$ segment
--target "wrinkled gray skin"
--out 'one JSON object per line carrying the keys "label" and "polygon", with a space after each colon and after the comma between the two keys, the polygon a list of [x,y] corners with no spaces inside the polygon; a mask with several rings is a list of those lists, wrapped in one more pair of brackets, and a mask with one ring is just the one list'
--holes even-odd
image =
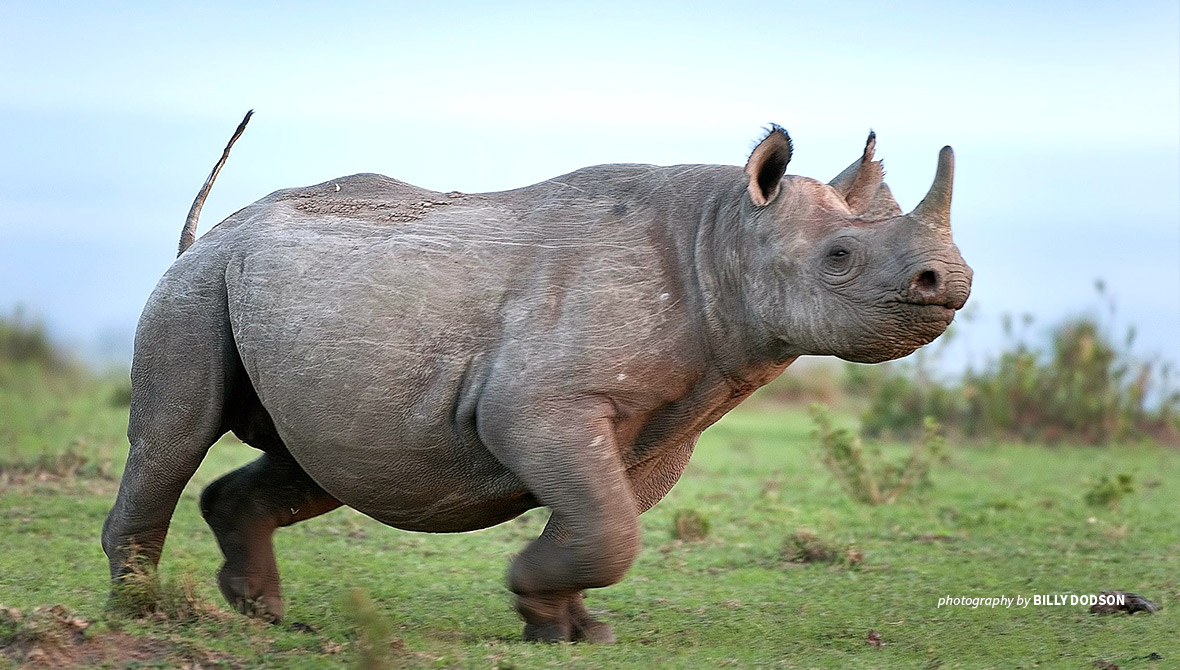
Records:
{"label": "wrinkled gray skin", "polygon": [[127,468],[102,536],[114,580],[128,572],[129,548],[156,563],[178,496],[215,440],[229,430],[264,453],[258,460],[215,481],[201,495],[201,508],[227,559],[218,576],[223,595],[243,612],[278,620],[283,609],[271,540],[274,529],[347,505],[398,529],[458,533],[498,524],[540,505],[552,511],[546,530],[514,559],[508,577],[528,639],[611,641],[611,629],[587,615],[581,592],[619,582],[639,551],[639,515],[660,500],[679,478],[702,431],[801,355],[832,355],[869,363],[903,356],[941,335],[968,296],[972,273],[951,241],[949,224],[952,154],[944,148],[934,186],[916,211],[903,216],[882,180],[871,137],[863,156],[830,184],[785,174],[791,142],[776,126],[755,149],[746,167],[602,165],[512,191],[481,194],[438,193],[369,173],[272,194],[232,215],[183,253],[163,277],[144,310],[136,335]]}

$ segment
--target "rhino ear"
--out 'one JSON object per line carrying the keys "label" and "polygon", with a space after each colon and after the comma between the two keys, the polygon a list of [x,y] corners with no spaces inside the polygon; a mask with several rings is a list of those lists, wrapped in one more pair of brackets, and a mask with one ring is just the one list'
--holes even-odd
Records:
{"label": "rhino ear", "polygon": [[854,162],[828,184],[843,196],[850,209],[855,215],[873,218],[885,218],[900,215],[900,209],[895,202],[887,185],[883,184],[884,170],[882,162],[873,160],[876,140],[874,132],[870,131],[864,150],[860,159]]}
{"label": "rhino ear", "polygon": [[858,181],[863,182],[867,176],[865,168],[872,164],[876,141],[875,132],[870,130],[864,151],[861,157],[857,159],[832,180],[829,185],[847,199],[856,186]]}
{"label": "rhino ear", "polygon": [[745,167],[745,172],[748,178],[747,192],[755,206],[765,206],[775,198],[779,191],[779,185],[792,154],[792,143],[786,131],[778,125],[772,124],[770,130],[752,152]]}

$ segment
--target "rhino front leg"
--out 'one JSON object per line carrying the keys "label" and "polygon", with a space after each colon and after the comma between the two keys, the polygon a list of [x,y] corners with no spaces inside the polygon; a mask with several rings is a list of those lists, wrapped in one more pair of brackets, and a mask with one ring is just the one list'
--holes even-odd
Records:
{"label": "rhino front leg", "polygon": [[480,433],[486,445],[552,513],[547,529],[515,558],[509,571],[508,586],[517,596],[517,609],[525,621],[524,638],[539,641],[614,641],[610,627],[593,620],[582,605],[581,590],[608,586],[621,580],[639,552],[638,510],[613,434],[608,403],[595,402],[572,406],[543,403],[514,405],[537,408],[535,412],[509,417],[504,413],[493,413],[496,419],[480,421]]}
{"label": "rhino front leg", "polygon": [[[604,643],[612,643],[616,640],[610,626],[594,618],[587,610],[584,603],[584,592],[579,590],[564,598],[562,603],[556,605],[552,608],[559,612],[558,619],[565,619],[556,627],[526,625],[524,636],[529,641],[566,641]],[[568,541],[568,535],[563,533],[555,517],[551,517],[541,536],[549,541],[559,544]],[[562,634],[555,637],[546,636],[547,632],[557,632]],[[522,605],[518,599],[518,611]],[[528,617],[525,612],[521,611],[522,616]],[[568,620],[568,627],[564,624]]]}
{"label": "rhino front leg", "polygon": [[[678,480],[692,455],[697,438],[693,437],[672,450],[632,468],[627,473],[640,515],[648,510],[663,498]],[[579,591],[568,598],[565,605],[566,613],[569,618],[572,641],[612,643],[616,640],[610,626],[593,618],[584,605],[584,593]],[[556,542],[565,535],[552,517],[542,535]],[[532,639],[539,631],[526,630],[526,637]]]}
{"label": "rhino front leg", "polygon": [[323,514],[338,507],[342,504],[316,484],[288,453],[267,453],[251,463],[221,477],[205,488],[200,499],[201,513],[214,532],[225,559],[218,575],[220,589],[227,601],[242,613],[275,622],[281,619],[284,612],[279,575],[273,549],[273,534],[276,529]]}

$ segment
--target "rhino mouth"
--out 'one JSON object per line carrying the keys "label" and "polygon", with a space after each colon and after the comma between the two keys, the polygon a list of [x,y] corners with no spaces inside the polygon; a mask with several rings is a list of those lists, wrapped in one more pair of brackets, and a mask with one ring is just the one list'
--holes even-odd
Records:
{"label": "rhino mouth", "polygon": [[910,302],[905,303],[911,309],[918,313],[935,317],[939,320],[943,320],[948,323],[952,321],[956,314],[957,310],[948,306],[939,304],[929,304]]}
{"label": "rhino mouth", "polygon": [[942,322],[948,325],[952,322],[958,310],[943,304],[922,302],[901,299],[896,301],[906,312],[917,320]]}
{"label": "rhino mouth", "polygon": [[922,303],[903,301],[899,301],[900,311],[908,324],[905,328],[915,348],[928,344],[943,334],[951,326],[956,314],[956,309],[940,304]]}
{"label": "rhino mouth", "polygon": [[883,330],[864,334],[864,338],[850,343],[844,351],[836,354],[842,359],[860,363],[877,363],[904,357],[939,337],[950,327],[957,310],[941,304],[915,302],[903,299],[887,300],[883,306],[889,311],[891,326]]}

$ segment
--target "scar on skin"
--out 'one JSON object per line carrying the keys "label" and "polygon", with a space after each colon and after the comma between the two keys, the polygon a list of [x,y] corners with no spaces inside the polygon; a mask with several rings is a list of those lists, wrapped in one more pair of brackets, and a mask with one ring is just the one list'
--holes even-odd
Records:
{"label": "scar on skin", "polygon": [[605,440],[605,436],[601,435],[597,435],[591,443],[589,447],[596,447],[602,444]]}

